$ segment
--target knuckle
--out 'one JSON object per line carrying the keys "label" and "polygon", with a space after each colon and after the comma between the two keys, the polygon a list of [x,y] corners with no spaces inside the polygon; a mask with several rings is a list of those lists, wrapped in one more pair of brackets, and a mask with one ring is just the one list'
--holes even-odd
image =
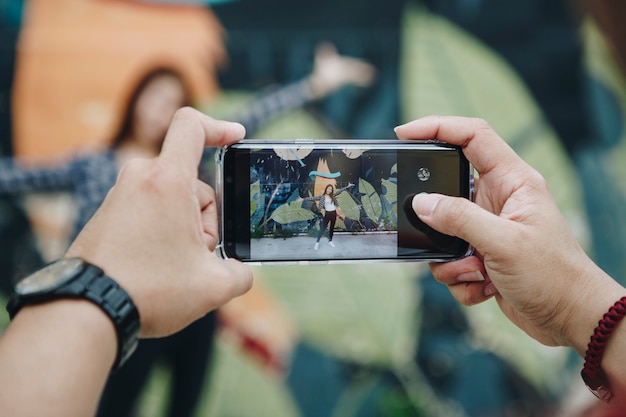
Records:
{"label": "knuckle", "polygon": [[433,265],[432,264],[430,268],[434,279],[438,282],[442,284],[447,284],[451,282],[448,275],[445,272]]}
{"label": "knuckle", "polygon": [[140,180],[145,177],[145,172],[147,171],[149,163],[147,160],[136,158],[138,159],[132,159],[126,162],[118,172],[117,183],[124,182],[136,182]]}
{"label": "knuckle", "polygon": [[489,131],[493,131],[492,127],[485,119],[476,117],[471,119],[472,122],[474,126],[474,131],[478,132],[487,130]]}
{"label": "knuckle", "polygon": [[448,285],[449,290],[454,298],[461,304],[467,306],[472,306],[482,302],[486,299],[482,294],[482,285],[477,283],[465,283],[461,284]]}
{"label": "knuckle", "polygon": [[549,186],[545,178],[537,171],[533,169],[528,175],[527,180],[528,184],[529,184],[535,189],[539,191],[545,192],[549,190]]}
{"label": "knuckle", "polygon": [[478,117],[471,118],[471,119],[477,129],[491,129],[491,125],[484,119],[479,117]]}
{"label": "knuckle", "polygon": [[187,120],[196,118],[198,115],[198,111],[193,108],[189,106],[186,106],[179,108],[175,113],[173,117],[175,119],[180,119]]}

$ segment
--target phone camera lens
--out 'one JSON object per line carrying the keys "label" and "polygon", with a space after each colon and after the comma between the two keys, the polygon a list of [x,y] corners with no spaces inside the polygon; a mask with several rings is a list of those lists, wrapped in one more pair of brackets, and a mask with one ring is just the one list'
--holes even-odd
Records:
{"label": "phone camera lens", "polygon": [[423,167],[418,169],[417,174],[418,179],[423,182],[429,180],[429,179],[431,175],[430,171],[426,168]]}

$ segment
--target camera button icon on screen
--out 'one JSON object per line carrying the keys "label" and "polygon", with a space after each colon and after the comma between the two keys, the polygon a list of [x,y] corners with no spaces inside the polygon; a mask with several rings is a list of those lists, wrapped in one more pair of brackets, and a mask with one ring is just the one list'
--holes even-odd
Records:
{"label": "camera button icon on screen", "polygon": [[420,181],[428,181],[431,175],[430,171],[426,168],[424,167],[420,167],[417,172],[417,176]]}

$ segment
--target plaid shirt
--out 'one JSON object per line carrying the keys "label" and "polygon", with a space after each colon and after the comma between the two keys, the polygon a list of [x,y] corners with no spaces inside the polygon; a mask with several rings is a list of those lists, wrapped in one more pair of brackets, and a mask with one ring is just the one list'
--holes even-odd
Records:
{"label": "plaid shirt", "polygon": [[118,173],[118,169],[113,151],[81,156],[66,163],[54,166],[44,166],[32,168],[21,165],[10,158],[0,159],[0,196],[16,196],[31,192],[54,192],[63,191],[71,193],[76,204],[77,212],[72,238],[76,236],[99,207],[110,189],[115,183]]}
{"label": "plaid shirt", "polygon": [[243,112],[237,115],[233,120],[243,125],[246,129],[247,135],[252,135],[258,129],[267,122],[280,115],[292,110],[301,108],[314,100],[307,80],[306,79],[282,86],[269,88],[256,98],[245,108]]}
{"label": "plaid shirt", "polygon": [[[310,200],[316,201],[316,202],[318,206],[318,210],[321,212],[324,208],[324,200],[325,194],[321,194],[323,195],[303,198],[304,201],[312,201]],[[338,195],[349,188],[349,186],[348,186],[341,188],[334,191],[334,195],[331,197],[335,206],[338,208],[339,204],[336,198]]]}

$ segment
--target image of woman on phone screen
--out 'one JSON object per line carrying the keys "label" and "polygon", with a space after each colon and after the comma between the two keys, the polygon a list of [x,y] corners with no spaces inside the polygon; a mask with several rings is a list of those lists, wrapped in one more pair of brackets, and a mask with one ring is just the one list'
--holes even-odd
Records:
{"label": "image of woman on phone screen", "polygon": [[315,250],[319,250],[319,243],[328,226],[328,244],[332,247],[336,247],[332,240],[333,238],[336,221],[338,215],[337,210],[340,206],[335,196],[355,185],[350,182],[347,186],[336,190],[332,184],[326,185],[323,195],[304,198],[301,201],[309,201],[313,200],[317,202],[320,213],[324,210],[324,214],[320,229],[314,248]]}

